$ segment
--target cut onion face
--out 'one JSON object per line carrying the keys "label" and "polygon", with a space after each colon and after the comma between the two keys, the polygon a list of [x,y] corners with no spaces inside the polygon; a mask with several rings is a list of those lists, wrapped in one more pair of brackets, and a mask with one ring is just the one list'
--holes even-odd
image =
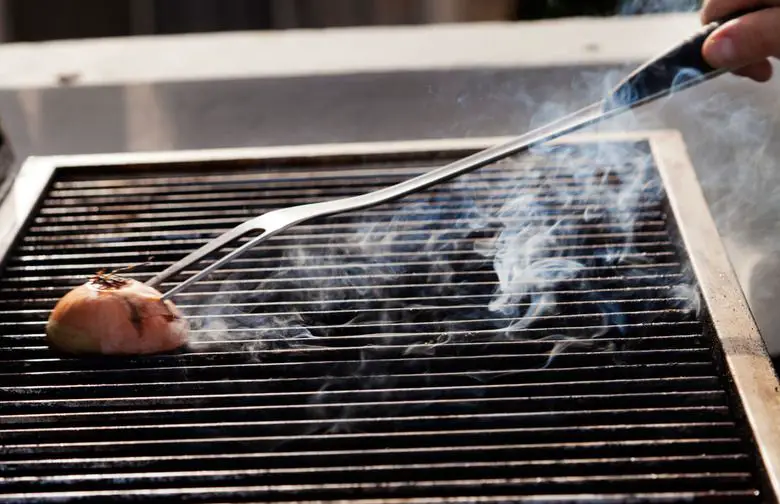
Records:
{"label": "cut onion face", "polygon": [[59,301],[50,315],[46,328],[47,341],[53,349],[70,354],[134,355],[153,354],[171,351],[186,345],[188,339],[189,325],[173,302],[162,299],[162,294],[155,289],[135,280],[123,278],[112,274],[99,274],[86,283],[70,291]]}

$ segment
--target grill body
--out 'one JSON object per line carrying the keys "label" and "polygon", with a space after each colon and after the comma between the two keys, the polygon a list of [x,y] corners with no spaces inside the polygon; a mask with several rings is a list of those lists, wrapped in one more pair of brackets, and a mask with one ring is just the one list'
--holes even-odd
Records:
{"label": "grill body", "polygon": [[42,338],[46,318],[57,299],[96,270],[151,260],[129,276],[143,280],[232,225],[273,208],[352,195],[393,183],[470,152],[488,141],[319,146],[283,149],[41,159],[24,167],[16,195],[2,209],[18,223],[6,237],[0,289],[0,440],[2,444],[0,498],[23,502],[69,499],[120,500],[353,502],[518,501],[523,499],[602,502],[655,501],[770,502],[774,500],[777,383],[716,234],[678,136],[667,132],[631,136],[574,137],[534,156],[502,163],[392,204],[301,225],[257,248],[175,299],[193,325],[193,343],[182,353],[140,358],[67,358],[50,353]]}

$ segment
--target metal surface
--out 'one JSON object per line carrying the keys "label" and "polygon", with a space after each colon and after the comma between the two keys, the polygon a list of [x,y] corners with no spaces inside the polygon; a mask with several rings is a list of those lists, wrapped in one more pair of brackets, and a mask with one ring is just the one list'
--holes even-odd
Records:
{"label": "metal surface", "polygon": [[[367,186],[391,183],[500,140],[396,143],[37,159],[23,169],[22,177],[48,193],[28,223],[22,223],[37,198],[16,199],[18,243],[1,251],[6,258],[0,285],[3,438],[5,463],[1,490],[35,502],[58,495],[150,499],[171,496],[191,500],[384,498],[422,502],[468,495],[499,501],[552,493],[596,501],[710,499],[749,501],[758,497],[748,432],[753,432],[769,473],[777,470],[777,383],[706,210],[679,136],[668,132],[635,136],[599,137],[599,142],[649,142],[666,186],[671,218],[649,184],[630,237],[646,263],[614,263],[603,252],[612,245],[624,246],[627,235],[577,214],[597,212],[602,202],[586,198],[570,207],[559,234],[564,256],[584,259],[587,283],[562,281],[566,307],[559,313],[538,313],[530,324],[506,330],[507,317],[487,315],[485,302],[495,295],[496,278],[475,252],[499,230],[488,217],[463,211],[465,201],[489,211],[522,193],[555,213],[563,196],[578,192],[577,163],[555,164],[555,151],[529,161],[486,167],[479,178],[410,197],[404,203],[331,218],[277,237],[182,297],[179,305],[199,326],[191,349],[182,355],[123,360],[55,358],[40,343],[41,324],[55,299],[97,267],[123,266],[141,253],[155,256],[151,268],[182,255],[257,210],[363,192]],[[686,254],[691,258],[713,326],[682,309],[666,281],[682,277]],[[549,358],[558,340],[537,337],[605,330],[584,348],[570,347]],[[634,179],[631,164],[605,167],[612,183]],[[676,248],[666,227],[676,222],[686,247]],[[606,293],[617,309],[604,311],[590,295]],[[751,429],[741,431],[740,401]],[[336,275],[346,261],[352,269]],[[384,295],[366,295],[366,286]],[[718,368],[721,345],[725,368]]]}
{"label": "metal surface", "polygon": [[702,211],[705,200],[680,138],[669,139],[678,147],[667,150],[654,147],[654,152],[676,221],[689,256],[724,352],[730,374],[738,389],[769,475],[775,494],[780,488],[780,430],[775,420],[780,414],[780,386],[763,341],[744,297],[741,292],[737,278],[729,264],[728,257],[709,212]]}

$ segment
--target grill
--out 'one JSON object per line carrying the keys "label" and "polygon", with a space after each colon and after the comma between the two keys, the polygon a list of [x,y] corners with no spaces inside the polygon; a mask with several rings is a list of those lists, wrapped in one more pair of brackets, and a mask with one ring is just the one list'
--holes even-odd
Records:
{"label": "grill", "polygon": [[408,178],[489,142],[483,140],[32,159],[27,164],[2,212],[15,215],[0,278],[0,438],[2,444],[0,498],[20,502],[78,500],[234,502],[255,501],[333,502],[516,502],[520,500],[598,502],[772,502],[775,483],[777,382],[737,287],[676,133],[663,132],[630,136],[577,137],[384,206],[301,225],[258,247],[176,298],[194,328],[191,345],[177,354],[134,358],[67,358],[50,353],[43,340],[44,322],[57,299],[97,270],[150,260],[128,275],[143,280],[233,225],[273,208],[357,194]]}

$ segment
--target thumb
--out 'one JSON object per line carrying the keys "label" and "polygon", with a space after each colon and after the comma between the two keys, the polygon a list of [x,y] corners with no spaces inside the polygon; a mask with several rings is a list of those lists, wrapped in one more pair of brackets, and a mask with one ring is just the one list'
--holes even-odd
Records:
{"label": "thumb", "polygon": [[766,60],[769,57],[780,57],[780,8],[771,8],[748,14],[727,23],[716,30],[705,42],[703,49],[703,55],[709,64],[717,68],[737,69]]}

